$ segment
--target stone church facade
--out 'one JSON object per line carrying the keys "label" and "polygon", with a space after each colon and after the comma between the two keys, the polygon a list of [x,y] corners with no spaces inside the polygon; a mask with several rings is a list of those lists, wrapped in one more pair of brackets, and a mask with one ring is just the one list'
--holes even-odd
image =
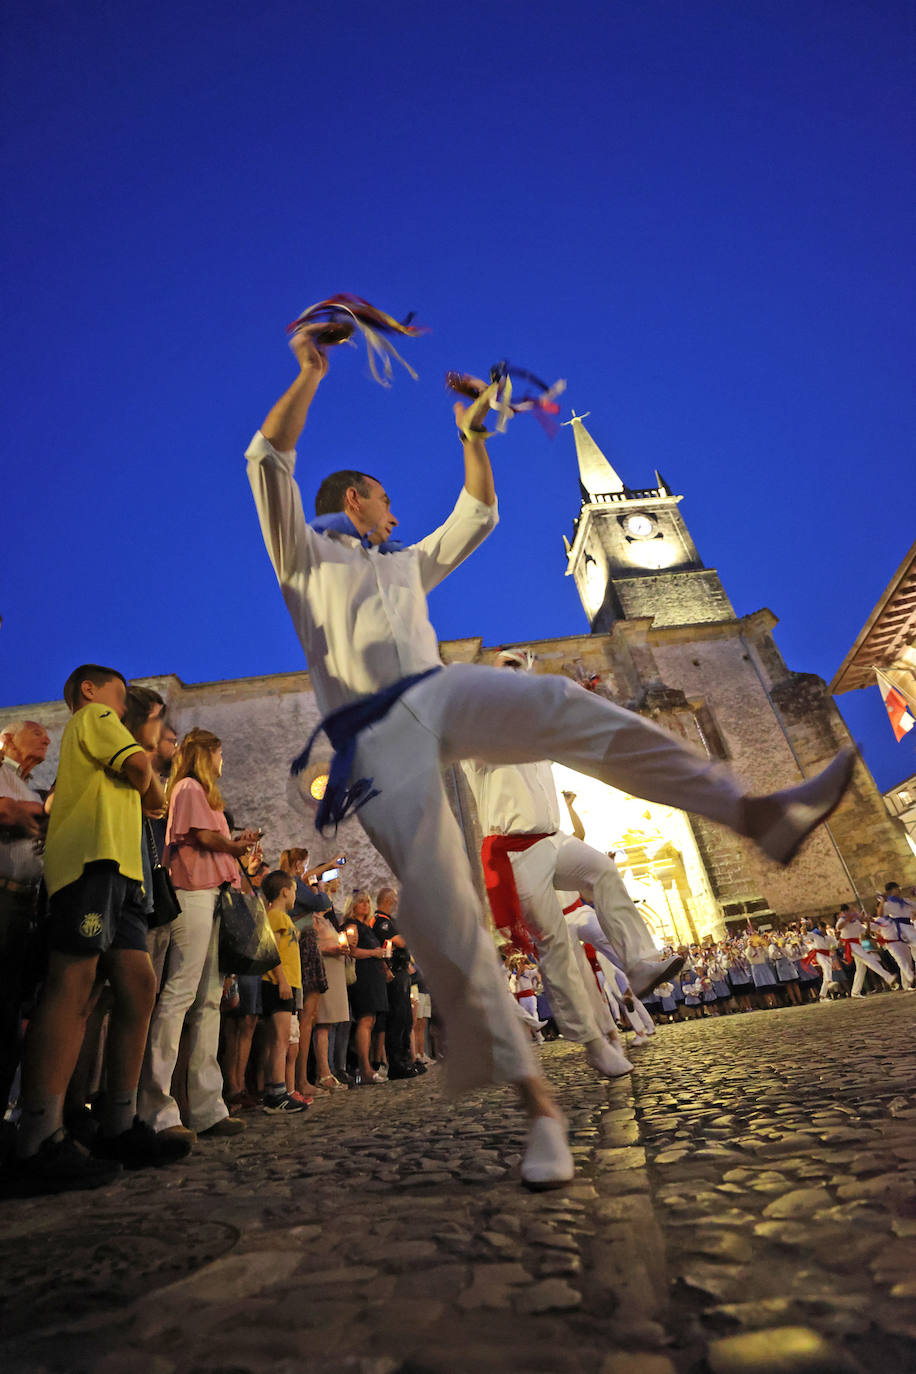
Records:
{"label": "stone church facade", "polygon": [[[851,738],[822,679],[787,668],[774,640],[775,617],[768,609],[737,617],[716,571],[703,565],[679,509],[680,501],[657,472],[652,488],[626,488],[578,416],[572,419],[582,502],[567,549],[567,574],[573,577],[590,623],[590,633],[530,643],[539,672],[563,673],[677,733],[715,760],[727,761],[759,793],[786,787],[819,770]],[[787,871],[763,859],[752,846],[712,822],[630,797],[558,768],[558,786],[574,791],[589,843],[614,853],[632,893],[658,937],[680,942],[723,933],[729,925],[825,914],[858,897],[866,901],[889,880],[916,882],[916,863],[900,822],[890,815],[866,765],[860,761],[849,793],[826,828],[820,829]],[[332,841],[316,836],[311,819],[285,795],[291,742],[305,741],[319,718],[307,671],[210,683],[186,684],[173,674],[141,680],[164,695],[176,731],[204,724],[224,741],[224,792],[236,823],[263,827],[268,861],[291,843],[310,847],[314,862],[345,851],[350,862],[341,874],[343,888],[378,887],[391,876],[355,820],[346,821]],[[0,719],[37,718],[51,731],[54,742],[38,782],[53,778],[57,742],[67,717],[62,702],[5,708]],[[450,769],[446,781],[475,866],[480,834],[472,800],[460,774]],[[441,643],[443,661],[490,662],[496,649],[473,638]]]}

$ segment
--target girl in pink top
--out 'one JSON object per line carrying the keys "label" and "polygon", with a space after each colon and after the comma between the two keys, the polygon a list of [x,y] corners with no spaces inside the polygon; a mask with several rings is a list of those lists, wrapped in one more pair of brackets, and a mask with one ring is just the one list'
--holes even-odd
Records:
{"label": "girl in pink top", "polygon": [[[222,984],[218,962],[219,921],[216,909],[221,884],[241,885],[238,861],[259,836],[253,829],[231,839],[218,782],[222,767],[222,746],[218,736],[196,727],[184,737],[174,759],[168,790],[168,819],[164,860],[177,891],[181,912],[168,928],[167,972],[150,1025],[148,1048],[141,1083],[140,1114],[155,1130],[175,1133],[234,1134],[244,1126],[240,1119],[230,1118],[222,1096],[223,1082],[217,1056],[220,1026],[219,1009]],[[179,1109],[170,1091],[184,1022],[189,1040],[187,1123],[183,1127]]]}

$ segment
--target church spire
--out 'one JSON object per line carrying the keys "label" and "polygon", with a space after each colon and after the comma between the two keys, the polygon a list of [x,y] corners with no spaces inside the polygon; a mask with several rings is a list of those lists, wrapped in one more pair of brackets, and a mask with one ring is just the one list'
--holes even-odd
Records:
{"label": "church spire", "polygon": [[583,501],[592,502],[596,496],[626,491],[624,485],[583,424],[584,416],[578,416],[573,409],[571,420],[563,423],[573,426]]}

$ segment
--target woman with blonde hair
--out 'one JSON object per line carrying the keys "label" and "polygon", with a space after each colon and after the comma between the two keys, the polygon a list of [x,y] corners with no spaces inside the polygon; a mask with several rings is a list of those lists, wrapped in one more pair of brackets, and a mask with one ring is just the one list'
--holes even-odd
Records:
{"label": "woman with blonde hair", "polygon": [[[156,1131],[175,1134],[230,1135],[244,1128],[241,1120],[229,1117],[222,1094],[223,1082],[217,1056],[219,1043],[221,981],[218,956],[219,922],[216,910],[220,884],[241,885],[238,861],[258,838],[256,830],[245,830],[235,841],[231,838],[218,781],[222,770],[222,741],[212,732],[196,727],[186,734],[175,755],[167,789],[168,820],[163,864],[168,868],[181,906],[180,915],[170,924],[165,979],[152,1017],[141,1085],[140,1114]],[[170,1089],[185,1021],[189,1044],[186,1131]]]}
{"label": "woman with blonde hair", "polygon": [[368,923],[371,916],[371,899],[367,890],[354,890],[345,904],[343,921],[350,947],[350,953],[356,962],[356,982],[349,987],[352,1016],[355,1023],[355,1046],[358,1062],[357,1084],[364,1085],[382,1083],[384,1079],[372,1069],[369,1057],[371,1036],[376,1017],[381,1012],[386,1012],[388,1006],[386,977],[382,962],[385,956],[384,946]]}

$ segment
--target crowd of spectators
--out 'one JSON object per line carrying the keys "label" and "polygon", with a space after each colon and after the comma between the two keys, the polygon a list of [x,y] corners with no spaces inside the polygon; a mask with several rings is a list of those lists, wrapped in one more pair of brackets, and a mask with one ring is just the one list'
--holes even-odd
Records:
{"label": "crowd of spectators", "polygon": [[[72,714],[63,736],[57,776],[50,790],[37,789],[31,777],[47,754],[51,736],[38,721],[11,721],[0,735],[0,1083],[4,1191],[34,1193],[100,1186],[126,1168],[166,1165],[189,1154],[199,1137],[230,1137],[244,1130],[247,1112],[305,1114],[316,1098],[423,1074],[440,1051],[428,990],[396,925],[397,890],[352,891],[338,912],[346,855],[309,869],[306,848],[286,848],[268,863],[260,829],[236,826],[221,796],[222,742],[213,732],[196,727],[179,740],[157,692],[129,683],[114,669],[86,663],[72,673],[63,692]],[[220,909],[227,889],[259,894],[280,962],[263,973],[226,977],[220,966]]]}
{"label": "crowd of spectators", "polygon": [[[12,1192],[43,1192],[103,1185],[125,1168],[165,1165],[188,1155],[199,1137],[231,1137],[246,1129],[245,1113],[302,1114],[321,1096],[420,1076],[440,1054],[428,990],[396,923],[398,891],[386,885],[373,898],[352,873],[352,890],[342,898],[346,854],[310,868],[307,848],[286,848],[268,863],[261,829],[235,826],[221,795],[222,742],[212,731],[195,726],[179,740],[157,692],[129,684],[117,670],[86,663],[70,674],[63,693],[72,715],[63,735],[57,777],[47,793],[31,781],[49,748],[50,735],[38,721],[14,721],[0,735],[0,1091],[4,1120],[2,1182]],[[619,1030],[633,1029],[636,1046],[661,1023],[913,986],[914,903],[891,882],[872,916],[846,906],[826,925],[802,920],[663,951],[684,961],[679,973],[638,1003],[619,967],[586,944],[586,953]],[[272,965],[266,971],[227,976],[221,960],[221,911],[230,891],[257,893]],[[509,949],[506,967],[509,988],[537,1040],[556,1033],[536,967]]]}

